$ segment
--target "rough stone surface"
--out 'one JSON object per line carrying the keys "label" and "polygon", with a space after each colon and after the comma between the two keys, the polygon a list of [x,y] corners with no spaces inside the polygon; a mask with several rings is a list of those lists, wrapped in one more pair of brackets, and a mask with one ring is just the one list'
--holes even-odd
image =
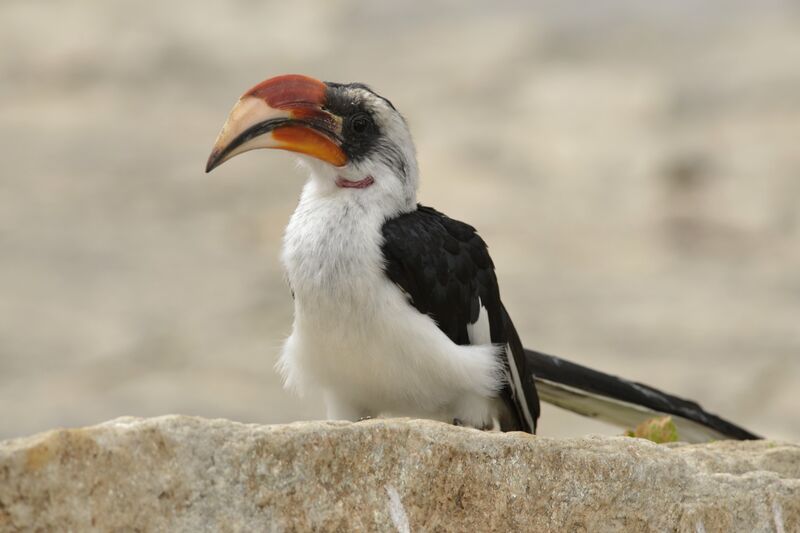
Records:
{"label": "rough stone surface", "polygon": [[551,439],[519,434],[484,433],[427,421],[381,420],[358,423],[310,422],[271,426],[247,425],[221,420],[171,416],[151,419],[122,418],[89,428],[54,431],[0,443],[0,530],[116,530],[129,527],[139,531],[447,531],[768,531],[791,532],[800,530],[800,445],[769,441],[657,445],[640,439],[599,437]]}

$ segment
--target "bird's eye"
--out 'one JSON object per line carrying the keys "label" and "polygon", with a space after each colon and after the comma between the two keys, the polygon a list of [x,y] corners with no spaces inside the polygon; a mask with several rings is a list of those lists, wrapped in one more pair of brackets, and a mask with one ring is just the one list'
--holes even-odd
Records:
{"label": "bird's eye", "polygon": [[358,114],[353,117],[350,122],[350,126],[352,131],[357,134],[364,134],[370,129],[371,121],[367,115],[363,114]]}

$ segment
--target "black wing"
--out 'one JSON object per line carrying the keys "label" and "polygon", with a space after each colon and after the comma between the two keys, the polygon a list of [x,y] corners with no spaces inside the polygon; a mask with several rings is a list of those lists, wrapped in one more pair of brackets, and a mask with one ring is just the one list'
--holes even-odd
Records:
{"label": "black wing", "polygon": [[384,241],[382,251],[386,261],[385,270],[388,277],[406,292],[412,305],[422,313],[429,315],[443,332],[454,342],[461,345],[471,344],[467,327],[478,321],[482,306],[487,314],[492,344],[506,346],[502,356],[509,380],[500,394],[509,411],[509,421],[501,421],[501,429],[535,432],[539,411],[539,403],[532,372],[528,371],[524,350],[512,323],[501,302],[493,264],[486,245],[472,226],[449,218],[430,207],[418,206],[417,210],[386,221],[382,228]]}

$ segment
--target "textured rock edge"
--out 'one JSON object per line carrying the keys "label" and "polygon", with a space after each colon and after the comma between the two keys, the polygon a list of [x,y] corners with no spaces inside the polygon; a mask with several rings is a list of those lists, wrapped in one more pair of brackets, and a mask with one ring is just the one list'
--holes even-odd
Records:
{"label": "textured rock edge", "polygon": [[488,433],[427,421],[398,419],[361,422],[306,422],[272,427],[180,416],[167,416],[152,419],[122,418],[88,428],[59,430],[0,443],[0,530],[35,529],[109,529],[132,527],[147,530],[253,530],[362,529],[391,531],[489,529],[521,530],[688,531],[800,531],[800,445],[770,441],[657,445],[643,440],[623,437],[543,438],[517,433]]}

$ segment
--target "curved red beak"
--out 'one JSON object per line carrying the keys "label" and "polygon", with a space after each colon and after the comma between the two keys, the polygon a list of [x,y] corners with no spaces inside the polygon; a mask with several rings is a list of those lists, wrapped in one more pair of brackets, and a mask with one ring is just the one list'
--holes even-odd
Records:
{"label": "curved red beak", "polygon": [[342,148],[341,140],[342,122],[341,118],[325,110],[327,87],[322,81],[300,75],[283,75],[263,81],[246,92],[235,105],[217,138],[207,163],[206,173],[233,157],[250,150],[262,148],[281,149],[305,154],[337,166],[344,166],[348,159]]}

